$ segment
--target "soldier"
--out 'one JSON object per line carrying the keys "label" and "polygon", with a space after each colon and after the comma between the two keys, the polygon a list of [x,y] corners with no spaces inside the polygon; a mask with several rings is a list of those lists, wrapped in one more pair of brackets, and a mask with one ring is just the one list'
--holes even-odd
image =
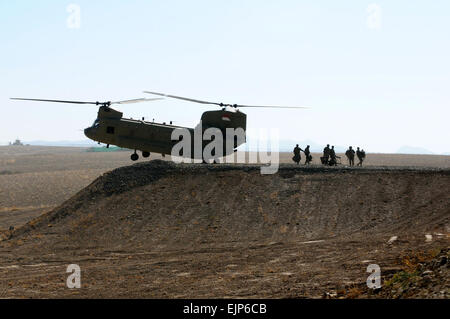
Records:
{"label": "soldier", "polygon": [[294,153],[293,161],[297,163],[298,166],[301,160],[301,152],[300,154],[301,149],[298,144],[297,144],[293,151]]}
{"label": "soldier", "polygon": [[336,166],[337,164],[337,158],[334,148],[334,146],[332,146],[330,152],[329,151],[330,155],[330,159],[329,164],[331,166]]}
{"label": "soldier", "polygon": [[362,168],[362,164],[364,160],[366,155],[365,156],[365,152],[364,150],[360,150],[359,146],[358,148],[357,146],[357,151],[356,153],[359,160],[359,164],[358,162],[357,166],[361,166]]}
{"label": "soldier", "polygon": [[304,152],[306,158],[305,163],[305,165],[309,165],[312,160],[312,157],[310,151],[310,145],[307,145],[307,146],[303,152]]}
{"label": "soldier", "polygon": [[327,165],[329,161],[330,153],[330,146],[328,143],[327,145],[324,149],[323,151],[322,164]]}
{"label": "soldier", "polygon": [[349,146],[349,148],[346,152],[345,155],[347,156],[349,163],[350,166],[354,166],[354,162],[355,152],[352,148],[352,146]]}

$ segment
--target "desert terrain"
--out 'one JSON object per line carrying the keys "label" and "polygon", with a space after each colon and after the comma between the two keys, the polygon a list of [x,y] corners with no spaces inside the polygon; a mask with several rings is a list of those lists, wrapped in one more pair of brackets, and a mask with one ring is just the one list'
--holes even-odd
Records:
{"label": "desert terrain", "polygon": [[[280,153],[281,165],[278,174],[261,176],[258,164],[176,164],[154,155],[133,165],[129,152],[89,152],[83,148],[68,148],[19,146],[0,148],[0,298],[21,298],[141,298],[373,298],[446,298],[450,297],[448,251],[450,235],[450,156],[369,154],[363,168],[349,168],[344,165],[331,168],[318,165],[319,154],[314,154],[313,166],[292,165],[290,153]],[[379,264],[384,287],[374,292],[366,288],[368,264]],[[78,264],[82,271],[82,289],[68,289],[66,268],[69,264]]]}

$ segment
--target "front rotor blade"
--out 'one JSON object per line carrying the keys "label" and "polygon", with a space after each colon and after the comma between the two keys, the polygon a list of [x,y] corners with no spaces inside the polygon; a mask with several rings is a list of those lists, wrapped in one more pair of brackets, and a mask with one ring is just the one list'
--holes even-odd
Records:
{"label": "front rotor blade", "polygon": [[56,100],[38,99],[19,98],[11,98],[11,100],[17,100],[30,101],[49,102],[62,103],[81,104],[91,104],[96,105],[100,103],[96,102],[92,102],[78,101],[74,101]]}
{"label": "front rotor blade", "polygon": [[154,92],[144,91],[144,93],[156,95],[166,97],[183,100],[197,103],[204,104],[216,105],[220,106],[224,106],[224,104],[213,102],[204,101],[195,99],[178,96],[165,94],[161,93]]}
{"label": "front rotor blade", "polygon": [[163,98],[141,98],[137,99],[135,99],[120,101],[110,103],[112,104],[131,104],[145,102],[160,100],[163,100]]}

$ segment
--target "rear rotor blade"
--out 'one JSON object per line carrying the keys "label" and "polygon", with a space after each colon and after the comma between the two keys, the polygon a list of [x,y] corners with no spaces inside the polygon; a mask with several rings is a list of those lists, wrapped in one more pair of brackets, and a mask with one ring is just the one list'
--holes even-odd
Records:
{"label": "rear rotor blade", "polygon": [[291,109],[305,109],[309,107],[300,107],[278,106],[255,106],[247,105],[229,104],[213,102],[211,102],[195,99],[184,97],[172,95],[161,93],[156,92],[144,91],[144,93],[156,95],[166,97],[178,99],[187,101],[192,102],[203,104],[217,105],[221,107],[243,108],[270,108]]}
{"label": "rear rotor blade", "polygon": [[242,108],[271,108],[288,109],[307,109],[310,107],[300,107],[282,106],[260,106],[242,105],[233,105],[233,107]]}
{"label": "rear rotor blade", "polygon": [[197,103],[204,104],[209,104],[213,105],[224,106],[224,104],[213,102],[203,101],[201,100],[184,97],[172,95],[165,94],[161,93],[146,91],[143,93],[150,94],[166,97],[183,100]]}

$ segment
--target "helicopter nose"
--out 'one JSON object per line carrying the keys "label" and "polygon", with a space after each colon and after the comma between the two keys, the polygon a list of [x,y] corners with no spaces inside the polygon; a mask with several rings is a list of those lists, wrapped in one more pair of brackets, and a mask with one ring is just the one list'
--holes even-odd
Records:
{"label": "helicopter nose", "polygon": [[91,128],[86,128],[84,131],[84,133],[86,137],[91,138],[92,134],[91,136]]}

